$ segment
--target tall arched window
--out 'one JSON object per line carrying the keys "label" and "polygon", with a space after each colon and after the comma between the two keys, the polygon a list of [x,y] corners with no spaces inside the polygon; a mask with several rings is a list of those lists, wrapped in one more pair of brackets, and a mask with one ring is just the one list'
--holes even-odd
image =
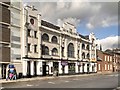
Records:
{"label": "tall arched window", "polygon": [[87,57],[89,60],[89,54],[88,52]]}
{"label": "tall arched window", "polygon": [[42,55],[49,55],[49,48],[48,47],[43,45],[42,48]]}
{"label": "tall arched window", "polygon": [[70,43],[68,46],[67,53],[68,51],[68,57],[74,57],[74,47],[73,43]]}
{"label": "tall arched window", "polygon": [[88,46],[87,44],[86,49],[89,50],[89,45]]}
{"label": "tall arched window", "polygon": [[85,53],[83,51],[82,55],[82,59],[85,59]]}
{"label": "tall arched window", "polygon": [[85,44],[82,44],[82,49],[85,49]]}
{"label": "tall arched window", "polygon": [[52,51],[52,55],[56,56],[57,54],[58,56],[58,50],[55,48],[53,48]]}
{"label": "tall arched window", "polygon": [[42,40],[45,41],[49,42],[49,38],[48,34],[44,33],[42,36]]}
{"label": "tall arched window", "polygon": [[51,41],[54,43],[58,43],[57,37],[55,36],[53,36]]}

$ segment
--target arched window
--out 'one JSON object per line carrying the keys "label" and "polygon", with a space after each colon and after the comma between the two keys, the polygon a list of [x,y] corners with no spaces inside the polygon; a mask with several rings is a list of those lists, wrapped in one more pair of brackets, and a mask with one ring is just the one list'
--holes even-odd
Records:
{"label": "arched window", "polygon": [[48,47],[43,45],[42,48],[42,55],[49,55],[49,48]]}
{"label": "arched window", "polygon": [[55,48],[53,48],[52,51],[52,55],[56,56],[57,54],[58,56],[58,50]]}
{"label": "arched window", "polygon": [[51,41],[54,43],[58,43],[57,37],[55,36],[53,36]]}
{"label": "arched window", "polygon": [[42,40],[45,41],[49,42],[49,38],[48,34],[44,33],[42,36]]}
{"label": "arched window", "polygon": [[82,55],[82,59],[85,59],[85,53],[83,51]]}
{"label": "arched window", "polygon": [[89,60],[89,54],[88,52],[87,57]]}
{"label": "arched window", "polygon": [[82,44],[82,49],[85,49],[85,44]]}
{"label": "arched window", "polygon": [[89,45],[88,46],[87,44],[86,49],[89,50]]}
{"label": "arched window", "polygon": [[70,43],[68,46],[67,53],[68,51],[68,57],[74,57],[74,47],[73,43]]}

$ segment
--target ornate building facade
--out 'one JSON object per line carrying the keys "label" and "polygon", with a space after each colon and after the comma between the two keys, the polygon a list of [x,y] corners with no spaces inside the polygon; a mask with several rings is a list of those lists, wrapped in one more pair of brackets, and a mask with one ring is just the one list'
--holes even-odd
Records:
{"label": "ornate building facade", "polygon": [[27,6],[27,8],[24,8],[23,12],[24,12],[23,20],[24,24],[23,22],[22,41],[22,48],[23,54],[22,52],[23,70],[23,76],[36,76],[36,75],[40,76],[53,75],[56,71],[59,75],[72,74],[89,73],[93,73],[97,72],[96,52],[96,45],[97,45],[95,36],[92,32],[90,35],[86,36],[84,36],[78,33],[75,26],[67,22],[64,23],[62,27],[57,26],[51,23],[41,19],[41,15],[39,14],[38,13],[34,7]]}

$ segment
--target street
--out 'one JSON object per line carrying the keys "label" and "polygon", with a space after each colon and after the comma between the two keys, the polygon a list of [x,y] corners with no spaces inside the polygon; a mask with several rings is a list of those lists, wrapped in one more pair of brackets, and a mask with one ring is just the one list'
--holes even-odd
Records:
{"label": "street", "polygon": [[107,75],[101,75],[89,76],[73,77],[66,78],[62,77],[48,80],[41,80],[35,81],[37,80],[22,82],[10,83],[2,84],[2,87],[5,88],[116,88],[118,85],[118,74],[111,74]]}

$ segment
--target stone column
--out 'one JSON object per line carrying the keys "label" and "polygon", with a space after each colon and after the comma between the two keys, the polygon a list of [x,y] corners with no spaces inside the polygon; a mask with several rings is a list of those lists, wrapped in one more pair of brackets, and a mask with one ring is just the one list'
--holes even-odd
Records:
{"label": "stone column", "polygon": [[62,74],[62,68],[61,61],[59,61],[59,74]]}
{"label": "stone column", "polygon": [[25,60],[22,61],[23,67],[23,76],[27,76],[27,61]]}
{"label": "stone column", "polygon": [[31,68],[30,66],[31,72],[32,77],[34,74],[34,61],[32,61],[30,62],[31,66],[30,64]]}

